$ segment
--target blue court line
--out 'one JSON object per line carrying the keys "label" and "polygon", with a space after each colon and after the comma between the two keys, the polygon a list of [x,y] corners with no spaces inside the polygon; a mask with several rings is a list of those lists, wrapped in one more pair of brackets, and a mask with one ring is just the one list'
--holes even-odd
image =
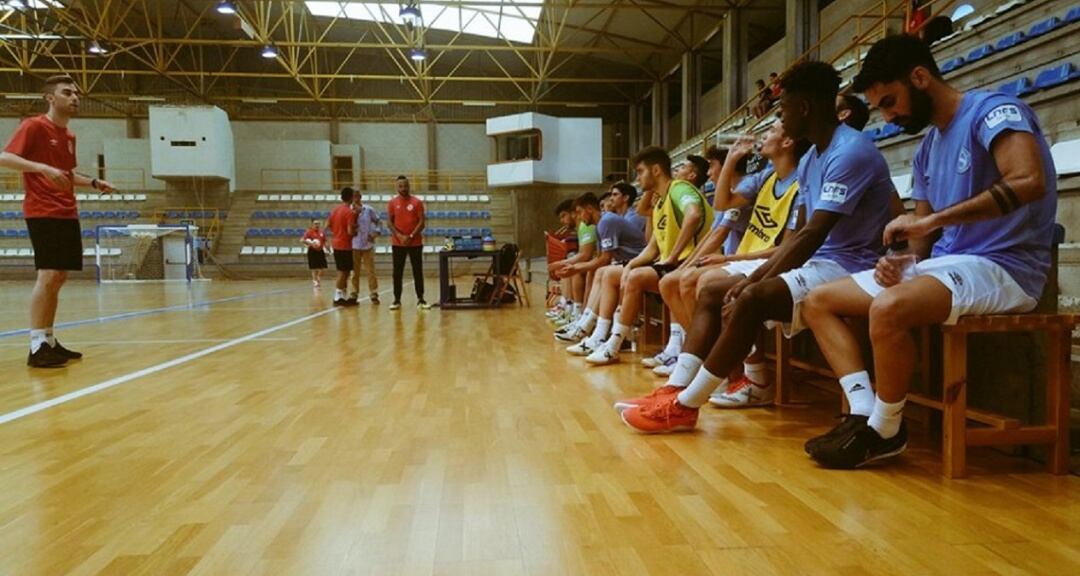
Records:
{"label": "blue court line", "polygon": [[[271,291],[255,293],[202,302],[126,312],[112,315],[66,322],[58,324],[54,328],[66,328],[145,316],[174,311],[190,310],[222,303],[248,299],[263,296],[289,292],[296,289],[280,289]],[[0,339],[12,336],[27,335],[31,332],[28,328],[0,332]]]}

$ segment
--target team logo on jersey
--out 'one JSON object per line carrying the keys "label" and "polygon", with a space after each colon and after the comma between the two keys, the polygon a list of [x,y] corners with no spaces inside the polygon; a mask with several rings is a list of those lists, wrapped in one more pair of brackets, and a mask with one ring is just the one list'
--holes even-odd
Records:
{"label": "team logo on jersey", "polygon": [[725,213],[725,219],[732,221],[736,221],[740,219],[741,213],[740,209],[736,208],[731,208],[733,209],[728,209]]}
{"label": "team logo on jersey", "polygon": [[657,229],[660,230],[665,230],[666,228],[666,219],[667,215],[663,214],[657,222]]}
{"label": "team logo on jersey", "polygon": [[411,204],[410,204],[406,206],[407,211],[412,211],[414,210],[414,206]]}
{"label": "team logo on jersey", "polygon": [[1005,104],[997,107],[990,111],[985,118],[985,122],[988,128],[992,129],[1005,122],[1022,122],[1022,116],[1018,106],[1011,104]]}
{"label": "team logo on jersey", "polygon": [[762,206],[755,206],[755,215],[758,221],[761,223],[762,227],[769,229],[777,227],[778,223],[772,218],[772,215],[768,207]]}
{"label": "team logo on jersey", "polygon": [[822,188],[821,198],[823,202],[842,203],[846,200],[848,189],[847,185],[833,182],[826,182]]}
{"label": "team logo on jersey", "polygon": [[56,147],[58,145],[58,141],[55,139],[49,139],[49,142],[50,146]]}
{"label": "team logo on jersey", "polygon": [[967,148],[962,148],[959,154],[957,164],[957,173],[964,173],[968,171],[971,165],[971,154]]}
{"label": "team logo on jersey", "polygon": [[614,244],[613,239],[609,238],[601,239],[601,247],[603,251],[608,251],[614,248]]}

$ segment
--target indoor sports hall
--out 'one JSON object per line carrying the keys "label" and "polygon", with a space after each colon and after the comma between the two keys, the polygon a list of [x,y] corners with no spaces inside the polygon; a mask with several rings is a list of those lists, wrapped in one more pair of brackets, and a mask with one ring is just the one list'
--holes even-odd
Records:
{"label": "indoor sports hall", "polygon": [[0,0],[0,575],[389,575],[1080,574],[1080,43],[1080,3],[1069,0]]}

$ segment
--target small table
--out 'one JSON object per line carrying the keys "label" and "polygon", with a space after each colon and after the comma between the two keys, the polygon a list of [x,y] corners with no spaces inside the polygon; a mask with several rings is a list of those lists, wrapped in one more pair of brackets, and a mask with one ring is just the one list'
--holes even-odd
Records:
{"label": "small table", "polygon": [[490,268],[494,274],[499,274],[499,251],[467,250],[444,250],[439,252],[440,308],[445,309],[490,308],[498,307],[500,303],[481,302],[474,300],[471,296],[472,286],[469,287],[469,296],[462,298],[458,297],[455,285],[453,281],[452,264],[452,259],[465,259],[470,260],[478,258],[490,258]]}

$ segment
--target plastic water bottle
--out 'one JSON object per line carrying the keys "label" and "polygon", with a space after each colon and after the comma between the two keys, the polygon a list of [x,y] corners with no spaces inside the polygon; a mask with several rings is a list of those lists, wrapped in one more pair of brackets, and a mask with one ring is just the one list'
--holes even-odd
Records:
{"label": "plastic water bottle", "polygon": [[907,240],[894,240],[889,246],[885,258],[899,270],[901,274],[901,282],[905,282],[915,277],[915,265],[917,262],[917,256],[913,253]]}

